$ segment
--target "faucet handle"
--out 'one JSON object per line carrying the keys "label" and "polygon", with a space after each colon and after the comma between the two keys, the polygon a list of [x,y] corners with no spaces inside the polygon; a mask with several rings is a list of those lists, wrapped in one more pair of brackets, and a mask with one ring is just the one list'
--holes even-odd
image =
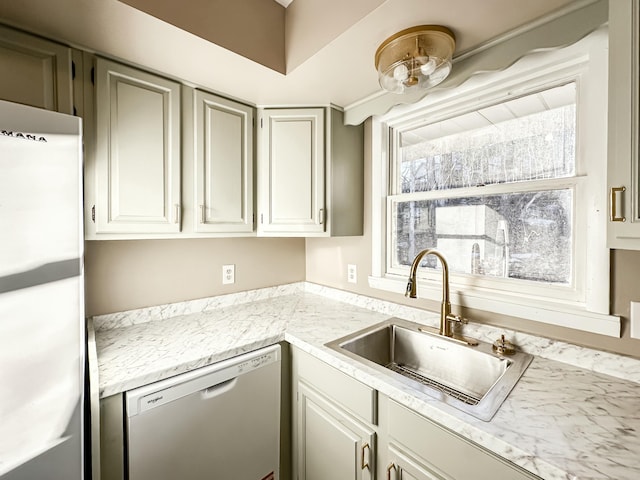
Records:
{"label": "faucet handle", "polygon": [[465,318],[458,315],[450,314],[446,316],[447,321],[460,324],[468,324],[468,320]]}

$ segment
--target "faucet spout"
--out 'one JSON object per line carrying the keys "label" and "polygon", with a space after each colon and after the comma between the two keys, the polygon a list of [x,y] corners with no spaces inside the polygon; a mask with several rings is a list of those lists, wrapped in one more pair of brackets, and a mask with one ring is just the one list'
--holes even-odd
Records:
{"label": "faucet spout", "polygon": [[449,271],[448,264],[442,253],[435,249],[425,249],[418,253],[414,259],[411,267],[405,295],[410,298],[417,298],[416,279],[418,267],[425,256],[434,255],[440,262],[442,266],[442,297],[440,317],[440,324],[439,333],[444,336],[451,337],[453,336],[451,325],[451,321],[462,321],[460,318],[451,314],[450,294],[449,285]]}

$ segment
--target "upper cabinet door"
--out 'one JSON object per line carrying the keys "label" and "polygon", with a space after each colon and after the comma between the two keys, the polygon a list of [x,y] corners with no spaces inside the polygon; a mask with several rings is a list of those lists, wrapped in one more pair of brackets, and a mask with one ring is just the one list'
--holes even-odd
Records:
{"label": "upper cabinet door", "polygon": [[97,59],[96,72],[96,198],[95,211],[96,233],[167,233],[180,231],[181,207],[180,182],[180,84],[171,80],[103,59]]}
{"label": "upper cabinet door", "polygon": [[608,173],[609,201],[608,246],[612,248],[632,249],[640,250],[640,208],[639,111],[640,85],[639,73],[640,37],[640,9],[637,0],[616,0],[609,2],[609,98]]}
{"label": "upper cabinet door", "polygon": [[261,154],[259,158],[258,188],[259,192],[259,207],[258,232],[269,234],[295,234],[320,233],[325,231],[325,113],[323,108],[311,109],[287,109],[265,110],[261,123]]}
{"label": "upper cabinet door", "polygon": [[196,90],[194,94],[195,107],[194,111],[195,173],[196,211],[194,215],[194,231],[199,232],[232,233],[253,231],[253,131],[254,111],[251,107],[204,92]]}
{"label": "upper cabinet door", "polygon": [[71,61],[71,50],[64,46],[5,27],[0,27],[0,95],[0,99],[73,115]]}

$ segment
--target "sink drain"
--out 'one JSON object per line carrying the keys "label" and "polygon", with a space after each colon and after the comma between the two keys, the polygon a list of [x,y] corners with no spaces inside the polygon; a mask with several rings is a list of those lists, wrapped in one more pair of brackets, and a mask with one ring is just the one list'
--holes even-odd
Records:
{"label": "sink drain", "polygon": [[480,399],[454,389],[448,386],[424,376],[405,366],[393,362],[384,366],[393,371],[422,384],[431,387],[440,391],[451,397],[452,397],[469,405],[476,405],[479,403]]}

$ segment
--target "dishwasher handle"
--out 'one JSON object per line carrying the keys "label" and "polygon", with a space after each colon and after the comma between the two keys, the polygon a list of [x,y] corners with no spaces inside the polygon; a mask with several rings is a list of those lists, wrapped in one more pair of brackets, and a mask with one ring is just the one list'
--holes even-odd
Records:
{"label": "dishwasher handle", "polygon": [[202,399],[210,399],[228,392],[233,389],[236,385],[239,377],[234,377],[234,378],[223,382],[216,385],[211,386],[201,391],[201,395]]}

